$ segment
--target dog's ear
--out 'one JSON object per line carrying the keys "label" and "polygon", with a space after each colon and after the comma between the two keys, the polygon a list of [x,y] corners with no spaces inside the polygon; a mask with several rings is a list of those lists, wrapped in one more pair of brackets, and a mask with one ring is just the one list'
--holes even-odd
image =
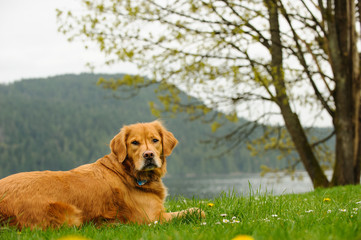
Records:
{"label": "dog's ear", "polygon": [[152,123],[156,126],[162,137],[163,151],[163,155],[165,156],[169,156],[176,145],[177,145],[178,141],[171,132],[167,131],[160,121],[155,121]]}
{"label": "dog's ear", "polygon": [[177,140],[172,133],[166,130],[163,133],[163,153],[165,156],[169,156],[172,152],[172,151],[177,144],[178,142]]}
{"label": "dog's ear", "polygon": [[123,127],[119,133],[111,140],[110,145],[111,152],[115,155],[116,155],[119,161],[119,162],[123,162],[126,158],[127,154],[126,140],[128,131],[126,127]]}

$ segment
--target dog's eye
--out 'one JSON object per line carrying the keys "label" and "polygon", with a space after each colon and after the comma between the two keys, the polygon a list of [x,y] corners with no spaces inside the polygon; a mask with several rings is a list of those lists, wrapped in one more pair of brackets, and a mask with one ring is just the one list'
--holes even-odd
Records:
{"label": "dog's eye", "polygon": [[139,145],[139,142],[137,141],[132,141],[131,144],[134,145]]}
{"label": "dog's eye", "polygon": [[158,139],[155,139],[151,140],[155,143],[160,141]]}

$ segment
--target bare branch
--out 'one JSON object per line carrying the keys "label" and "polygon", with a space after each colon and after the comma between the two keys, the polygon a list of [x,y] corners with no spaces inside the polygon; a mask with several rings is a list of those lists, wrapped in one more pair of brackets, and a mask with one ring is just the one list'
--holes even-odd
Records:
{"label": "bare branch", "polygon": [[299,43],[300,39],[298,35],[294,29],[291,21],[281,1],[280,0],[281,8],[281,12],[285,18],[293,34],[293,38],[297,48],[298,52],[299,53],[294,53],[297,58],[298,58],[306,73],[308,77],[316,95],[319,100],[324,107],[331,116],[334,117],[334,110],[332,110],[321,94],[317,87],[309,70],[308,71],[308,66],[306,62],[305,57],[302,51],[302,49]]}

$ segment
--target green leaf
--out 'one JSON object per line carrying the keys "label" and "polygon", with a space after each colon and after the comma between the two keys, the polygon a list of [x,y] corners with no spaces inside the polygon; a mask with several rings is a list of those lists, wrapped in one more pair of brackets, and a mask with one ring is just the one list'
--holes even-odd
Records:
{"label": "green leaf", "polygon": [[238,117],[236,113],[235,112],[227,115],[226,114],[226,118],[231,122],[236,123],[238,121]]}
{"label": "green leaf", "polygon": [[217,122],[213,122],[211,126],[211,128],[212,132],[218,131],[217,130],[220,126],[221,128],[221,124]]}

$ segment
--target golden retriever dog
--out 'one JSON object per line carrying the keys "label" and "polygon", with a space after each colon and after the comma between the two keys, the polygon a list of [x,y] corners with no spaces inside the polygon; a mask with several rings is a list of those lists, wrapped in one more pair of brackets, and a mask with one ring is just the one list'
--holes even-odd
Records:
{"label": "golden retriever dog", "polygon": [[18,173],[7,177],[0,180],[0,223],[16,226],[20,229],[25,227],[38,228],[58,227],[63,225],[80,226],[84,223],[91,222],[95,224],[108,223],[134,223],[143,224],[158,221],[162,222],[191,213],[196,213],[204,218],[204,212],[196,208],[175,212],[165,212],[164,203],[167,191],[161,179],[166,174],[166,157],[170,155],[178,141],[171,132],[167,131],[159,121],[147,123],[141,123],[125,126],[121,130],[110,142],[111,153],[99,159],[95,163],[84,165],[69,171],[42,171]]}

